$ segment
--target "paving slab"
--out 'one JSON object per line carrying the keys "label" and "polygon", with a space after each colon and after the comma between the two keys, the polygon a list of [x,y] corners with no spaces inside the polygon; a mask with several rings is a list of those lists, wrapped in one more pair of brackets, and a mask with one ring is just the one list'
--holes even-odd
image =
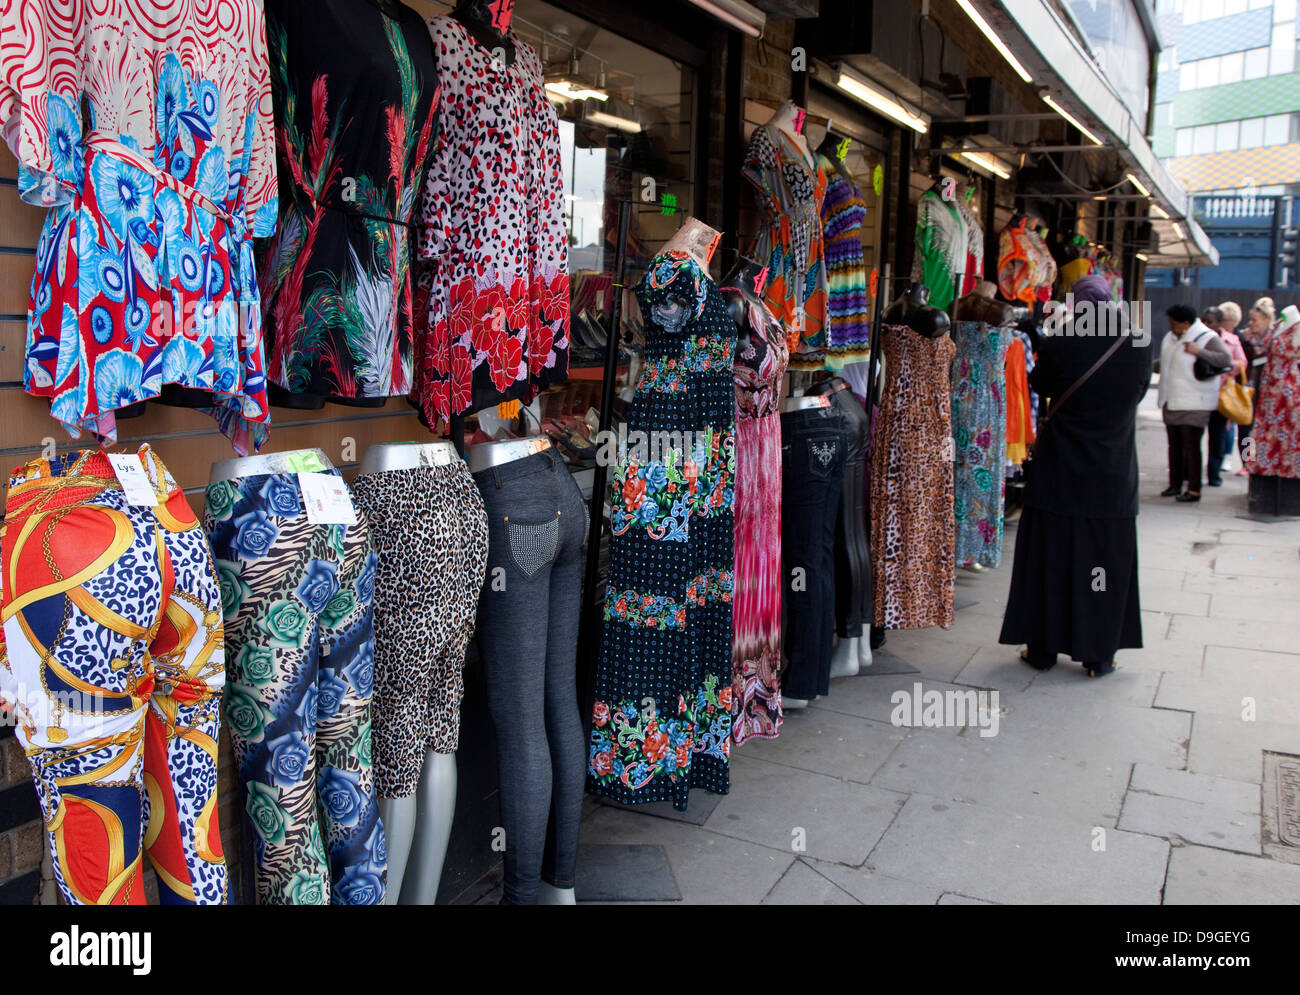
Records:
{"label": "paving slab", "polygon": [[908,731],[883,722],[823,709],[810,708],[791,721],[798,722],[798,735],[783,735],[775,739],[752,739],[733,749],[733,757],[743,756],[800,769],[844,778],[861,783],[868,783],[894,750],[908,736]]}
{"label": "paving slab", "polygon": [[575,897],[578,902],[656,902],[679,901],[681,897],[663,847],[657,844],[641,844],[583,843],[578,846]]}
{"label": "paving slab", "polygon": [[1300,596],[1295,595],[1278,597],[1262,595],[1242,598],[1218,593],[1211,595],[1211,615],[1218,617],[1229,617],[1247,621],[1297,626],[1296,645],[1300,644]]}
{"label": "paving slab", "polygon": [[1194,845],[1175,847],[1171,855],[1164,893],[1164,903],[1172,905],[1217,905],[1230,904],[1291,905],[1300,904],[1300,865],[1281,863],[1273,860]]}
{"label": "paving slab", "polygon": [[1264,577],[1239,575],[1206,568],[1194,568],[1187,571],[1184,579],[1183,590],[1191,592],[1205,592],[1213,594],[1224,594],[1234,599],[1246,599],[1257,596],[1285,598],[1289,592],[1294,592],[1294,577]]}
{"label": "paving slab", "polygon": [[956,684],[982,688],[1016,691],[1024,691],[1033,683],[1037,672],[1023,661],[1019,659],[1017,647],[1007,645],[981,646],[953,680]]}
{"label": "paving slab", "polygon": [[1211,595],[1204,592],[1189,592],[1182,589],[1181,583],[1177,586],[1171,586],[1163,583],[1155,584],[1146,583],[1140,580],[1139,584],[1141,609],[1162,613],[1201,616],[1208,616]]}
{"label": "paving slab", "polygon": [[941,905],[995,905],[996,903],[955,893],[949,892],[942,895],[936,904]]}
{"label": "paving slab", "polygon": [[936,884],[945,890],[1000,903],[1067,904],[1153,904],[1159,902],[1170,845],[1163,839],[1104,828],[1105,850],[1093,849],[1098,835],[1088,821],[1023,815],[982,805],[947,804],[937,797],[914,794],[868,859],[874,870],[907,879]]}
{"label": "paving slab", "polygon": [[732,763],[732,791],[715,810],[705,827],[710,831],[799,855],[805,855],[855,866],[860,865],[896,815],[906,796],[869,785],[744,757]]}
{"label": "paving slab", "polygon": [[[1119,658],[1119,671],[1103,679],[1089,679],[1081,666],[1063,656],[1051,670],[1036,673],[1031,687],[1036,691],[1061,697],[1062,707],[1073,707],[1073,703],[1086,694],[1091,702],[1110,702],[1148,708],[1152,705],[1161,676],[1161,658],[1149,650],[1123,651]],[[1200,663],[1198,659],[1195,665],[1199,673]]]}
{"label": "paving slab", "polygon": [[1251,651],[1238,648],[1208,646],[1203,675],[1196,677],[1184,674],[1168,674],[1163,678],[1155,700],[1156,707],[1250,718],[1251,707],[1255,721],[1286,723],[1300,721],[1300,659],[1293,654]]}
{"label": "paving slab", "polygon": [[1214,559],[1215,574],[1228,574],[1238,576],[1262,578],[1295,578],[1300,560],[1300,555],[1294,545],[1280,546],[1276,543],[1266,546],[1225,546],[1220,548]]}
{"label": "paving slab", "polygon": [[1253,854],[1261,854],[1260,813],[1260,785],[1138,763],[1135,767],[1118,825],[1121,829]]}
{"label": "paving slab", "polygon": [[816,868],[818,872],[851,894],[865,905],[936,905],[942,890],[934,885],[898,878],[875,870],[869,867],[850,867],[840,864],[807,858],[801,858],[807,863]]}
{"label": "paving slab", "polygon": [[1263,750],[1300,755],[1300,724],[1242,720],[1239,714],[1218,715],[1200,711],[1194,718],[1187,767],[1192,772],[1219,776],[1245,782],[1261,783],[1263,776]]}
{"label": "paving slab", "polygon": [[1168,633],[1169,638],[1210,645],[1279,652],[1295,650],[1300,632],[1292,618],[1284,619],[1275,624],[1266,623],[1230,616],[1226,617],[1202,618],[1174,614]]}
{"label": "paving slab", "polygon": [[[830,697],[817,699],[809,709],[787,713],[786,723],[799,720],[805,712],[828,710],[875,720],[890,725],[896,707],[891,699],[895,692],[901,690],[912,694],[918,682],[924,690],[930,689],[966,692],[970,688],[938,680],[929,679],[920,674],[892,674],[880,676],[863,675],[840,682]],[[957,729],[947,729],[952,734]]]}
{"label": "paving slab", "polygon": [[801,860],[795,860],[780,880],[761,902],[766,905],[858,905],[862,903],[851,894]]}

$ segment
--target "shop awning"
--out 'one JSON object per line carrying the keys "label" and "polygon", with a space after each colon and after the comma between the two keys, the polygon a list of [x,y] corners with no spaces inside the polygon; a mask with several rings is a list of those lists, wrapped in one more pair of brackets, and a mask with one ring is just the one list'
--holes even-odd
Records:
{"label": "shop awning", "polygon": [[1153,228],[1160,244],[1146,253],[1148,268],[1218,265],[1218,251],[1192,216],[1192,199],[1156,158],[1146,136],[1144,122],[1137,122],[1082,40],[1070,28],[1051,0],[969,0],[1031,75],[1036,86],[1072,116],[1080,121],[1116,154],[1151,193]]}

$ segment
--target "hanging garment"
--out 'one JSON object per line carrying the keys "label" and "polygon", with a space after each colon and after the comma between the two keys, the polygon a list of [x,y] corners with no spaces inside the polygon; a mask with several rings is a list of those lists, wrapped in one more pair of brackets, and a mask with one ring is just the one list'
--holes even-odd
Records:
{"label": "hanging garment", "polygon": [[732,607],[733,648],[732,659],[734,742],[738,745],[752,736],[770,738],[778,736],[783,719],[780,692],[781,648],[781,613],[782,441],[779,409],[781,385],[789,357],[783,327],[767,306],[727,287],[721,289],[726,300],[741,297],[748,325],[734,357],[736,475],[734,494],[734,599]]}
{"label": "hanging garment", "polygon": [[874,625],[886,628],[950,627],[953,621],[955,528],[953,508],[953,480],[950,369],[956,346],[947,335],[931,340],[904,326],[884,326],[882,348],[888,378],[873,434],[870,498],[874,591]]}
{"label": "hanging garment", "polygon": [[1034,423],[1032,413],[1037,401],[1032,397],[1028,384],[1028,372],[1032,370],[1032,356],[1025,341],[1017,336],[1010,343],[1005,356],[1004,367],[1007,396],[1006,405],[1006,459],[1009,464],[1019,467],[1027,457],[1028,445],[1034,441]]}
{"label": "hanging garment", "polygon": [[224,674],[220,588],[211,551],[183,493],[147,444],[138,450],[144,485],[158,503],[153,507],[130,503],[106,453],[94,450],[66,453],[51,460],[38,459],[16,469],[10,479],[3,536],[0,602],[5,634],[0,644],[0,694],[31,767],[44,816],[55,882],[67,904],[144,904],[142,852],[148,850],[162,904],[220,904],[227,899],[227,875],[218,826],[217,745]]}
{"label": "hanging garment", "polygon": [[277,237],[267,248],[260,267],[270,349],[269,379],[293,394],[340,398],[383,397],[408,394],[412,383],[412,221],[436,138],[437,76],[423,18],[403,5],[392,18],[373,4],[351,0],[266,0],[268,41],[283,193]]}
{"label": "hanging garment", "polygon": [[823,365],[828,369],[841,369],[847,364],[868,360],[870,352],[869,297],[860,228],[866,213],[866,203],[859,188],[827,158],[823,156],[819,158],[819,167],[829,179],[821,209],[827,280],[827,308],[826,342],[823,352]]}
{"label": "hanging garment", "polygon": [[379,817],[373,778],[370,710],[375,660],[372,608],[377,562],[364,517],[355,525],[313,524],[308,518],[296,473],[260,473],[209,485],[203,522],[217,559],[226,632],[229,677],[226,712],[243,800],[252,830],[258,904],[383,904],[387,871],[385,835]]}
{"label": "hanging garment", "polygon": [[402,798],[415,794],[427,752],[454,754],[458,748],[465,659],[486,568],[488,528],[482,500],[463,460],[448,465],[412,467],[357,475],[351,486],[355,505],[366,516],[378,558],[374,594],[375,657],[371,717],[376,792],[380,798]]}
{"label": "hanging garment", "polygon": [[977,216],[970,206],[965,194],[957,198],[957,206],[965,227],[966,237],[966,249],[960,297],[973,292],[977,284],[984,279],[985,235]]}
{"label": "hanging garment", "polygon": [[827,174],[781,129],[771,124],[758,127],[751,138],[743,169],[745,176],[753,186],[762,224],[754,256],[768,267],[769,275],[764,295],[772,311],[785,326],[791,367],[799,368],[806,353],[811,368],[821,368],[821,351],[826,347],[827,283],[821,210],[827,187]]}
{"label": "hanging garment", "polygon": [[277,189],[262,7],[254,0],[144,8],[124,0],[69,4],[12,0],[3,6],[3,46],[0,55],[0,123],[19,164],[19,195],[29,203],[49,208],[38,243],[27,318],[25,390],[51,399],[51,413],[75,439],[84,430],[112,444],[117,439],[115,409],[160,395],[166,383],[211,391],[211,413],[240,455],[260,447],[269,432],[261,317],[251,239],[274,233]]}
{"label": "hanging garment", "polygon": [[969,244],[966,222],[955,201],[947,201],[937,190],[931,189],[923,193],[918,202],[911,281],[929,287],[929,303],[947,313],[957,291],[955,280],[958,273],[964,272]]}
{"label": "hanging garment", "polygon": [[951,371],[953,437],[955,452],[954,481],[954,511],[956,526],[956,562],[960,565],[978,564],[997,568],[1001,558],[1005,480],[1003,470],[1006,458],[1007,407],[1006,354],[1015,338],[1009,328],[988,326],[985,322],[957,321],[953,335],[957,348]]}
{"label": "hanging garment", "polygon": [[659,254],[637,290],[646,329],[646,360],[628,416],[628,433],[647,433],[649,454],[630,448],[612,478],[610,560],[589,756],[588,791],[627,803],[672,800],[676,809],[685,810],[691,786],[725,794],[729,789],[732,687],[732,617],[734,546],[733,495],[735,470],[733,366],[736,327],[715,284],[692,257],[676,251]]}
{"label": "hanging garment", "polygon": [[1010,225],[1000,234],[997,278],[1000,291],[1006,299],[1031,304],[1036,300],[1047,300],[1057,276],[1057,267],[1044,242],[1037,232],[1028,228],[1026,219],[1022,218],[1014,225]]}
{"label": "hanging garment", "polygon": [[1252,474],[1300,478],[1300,341],[1300,324],[1279,328],[1258,345],[1268,353],[1261,377],[1259,397],[1252,436],[1254,440],[1254,461],[1248,467]]}
{"label": "hanging garment", "polygon": [[836,619],[836,538],[847,460],[850,426],[847,418],[836,405],[782,412],[781,417],[783,486],[782,505],[783,606],[784,610],[783,650],[787,667],[782,676],[783,693],[790,698],[808,700],[828,694]]}
{"label": "hanging garment", "polygon": [[1071,291],[1075,282],[1082,277],[1094,273],[1094,265],[1092,260],[1085,256],[1081,256],[1062,264],[1059,269],[1059,291],[1063,295]]}
{"label": "hanging garment", "polygon": [[545,69],[532,48],[511,34],[516,54],[513,64],[504,67],[451,16],[438,16],[429,22],[442,97],[441,137],[429,171],[422,203],[417,314],[428,314],[418,336],[415,394],[428,422],[511,400],[527,402],[544,389],[567,379],[570,317],[567,217],[558,118],[544,91]]}

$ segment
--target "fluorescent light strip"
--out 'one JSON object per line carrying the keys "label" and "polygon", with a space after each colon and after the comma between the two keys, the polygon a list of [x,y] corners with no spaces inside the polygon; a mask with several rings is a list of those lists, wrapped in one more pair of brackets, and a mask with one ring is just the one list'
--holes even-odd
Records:
{"label": "fluorescent light strip", "polygon": [[1045,94],[1042,99],[1064,119],[1071,124],[1097,146],[1103,145],[1101,140],[1078,120],[1057,103],[1050,95]]}
{"label": "fluorescent light strip", "polygon": [[609,100],[609,95],[605,91],[588,87],[569,79],[544,83],[545,90],[564,99],[575,100],[591,98],[603,102]]}
{"label": "fluorescent light strip", "polygon": [[863,103],[874,109],[922,134],[929,131],[929,119],[926,115],[913,112],[889,95],[854,75],[841,71],[838,76],[837,86]]}
{"label": "fluorescent light strip", "polygon": [[1165,210],[1157,204],[1151,204],[1149,209],[1151,215],[1159,219],[1168,219],[1169,216]]}
{"label": "fluorescent light strip", "polygon": [[1148,255],[1144,253],[1136,253],[1136,258],[1144,262],[1148,261]]}
{"label": "fluorescent light strip", "polygon": [[959,154],[965,159],[1004,180],[1010,178],[1010,173],[1001,161],[994,156],[974,151],[963,151]]}
{"label": "fluorescent light strip", "polygon": [[714,3],[709,0],[687,0],[693,5],[729,25],[755,38],[761,37],[766,21],[766,13],[741,0],[718,0]]}
{"label": "fluorescent light strip", "polygon": [[957,3],[1024,82],[1033,83],[1032,77],[982,16],[968,0],[957,0]]}
{"label": "fluorescent light strip", "polygon": [[1181,224],[1175,222],[1173,225],[1173,229],[1176,235],[1179,240],[1185,240],[1186,236]]}
{"label": "fluorescent light strip", "polygon": [[583,119],[587,122],[630,133],[639,133],[643,130],[641,125],[636,121],[600,111],[594,111],[585,114]]}
{"label": "fluorescent light strip", "polygon": [[1126,178],[1143,196],[1150,197],[1150,191],[1132,172],[1126,173]]}

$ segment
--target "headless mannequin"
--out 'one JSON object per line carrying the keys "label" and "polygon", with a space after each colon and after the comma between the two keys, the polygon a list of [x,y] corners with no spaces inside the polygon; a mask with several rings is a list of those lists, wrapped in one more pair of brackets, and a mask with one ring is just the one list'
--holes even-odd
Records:
{"label": "headless mannequin", "polygon": [[976,285],[973,291],[958,301],[956,309],[957,320],[983,322],[991,326],[999,326],[1012,323],[1014,319],[1013,309],[1008,305],[994,299],[995,287],[991,282],[984,281]]}
{"label": "headless mannequin", "polygon": [[767,122],[780,130],[792,141],[808,163],[815,164],[815,159],[803,134],[803,128],[806,112],[790,100],[785,100]]}
{"label": "headless mannequin", "polygon": [[692,256],[707,274],[712,257],[721,238],[721,233],[693,217],[688,217],[678,230],[664,245],[662,251],[671,251],[684,252]]}
{"label": "headless mannequin", "polygon": [[928,303],[929,288],[922,284],[913,284],[908,291],[889,306],[882,317],[882,323],[889,325],[905,325],[927,338],[939,338],[950,330],[950,320],[946,313]]}
{"label": "headless mannequin", "polygon": [[[455,809],[457,782],[456,755],[427,751],[415,794],[401,798],[379,798],[379,810],[387,834],[388,872],[387,905],[431,905],[435,902]],[[403,443],[373,445],[367,449],[359,469],[360,474],[388,472],[422,466],[447,465],[460,458],[451,442],[438,442],[427,444]]]}
{"label": "headless mannequin", "polygon": [[515,45],[509,29],[516,0],[459,0],[452,14],[466,29],[469,34],[485,48],[491,50],[500,50],[507,66],[513,65],[516,57]]}

